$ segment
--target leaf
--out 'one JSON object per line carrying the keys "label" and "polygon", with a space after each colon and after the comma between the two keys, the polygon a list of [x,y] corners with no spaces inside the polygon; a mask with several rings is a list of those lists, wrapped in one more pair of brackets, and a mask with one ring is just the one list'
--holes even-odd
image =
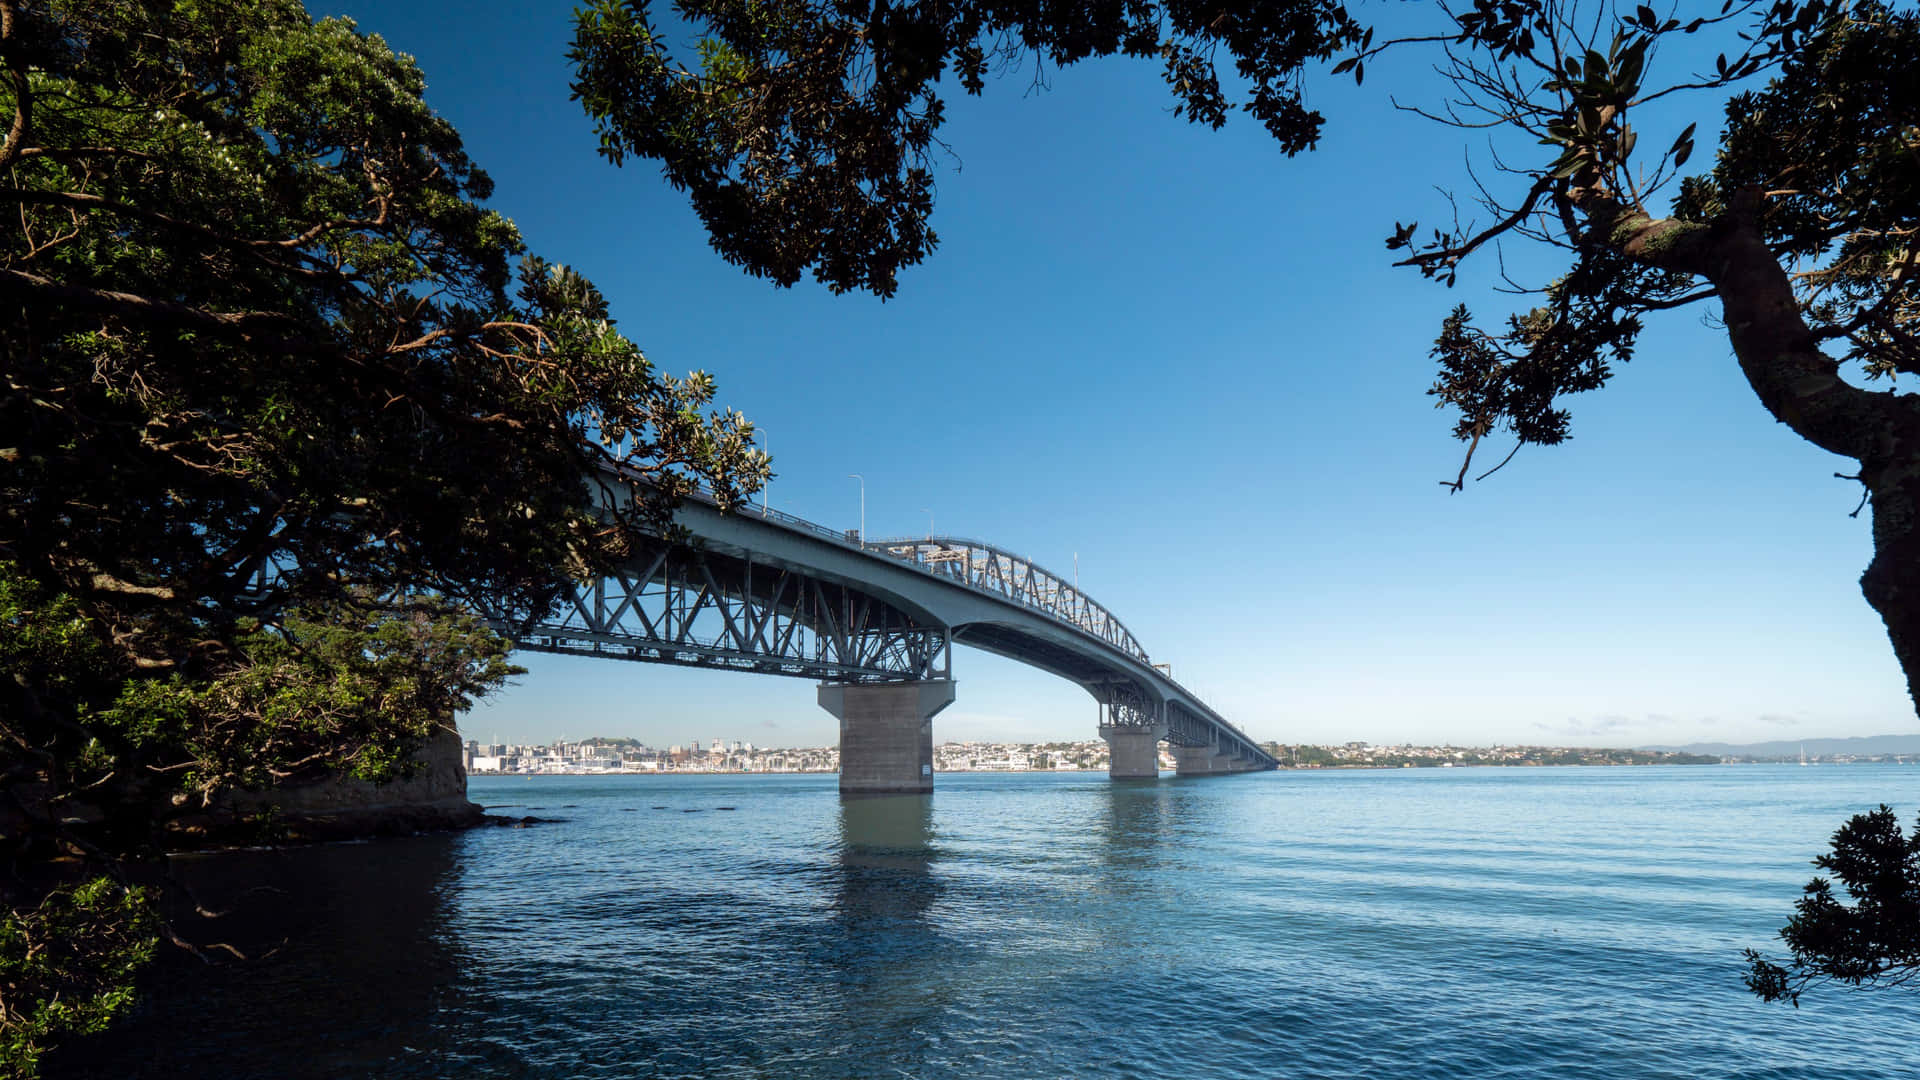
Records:
{"label": "leaf", "polygon": [[1625,50],[1620,64],[1617,87],[1620,94],[1623,98],[1631,97],[1638,90],[1646,59],[1646,48],[1652,39],[1644,38]]}
{"label": "leaf", "polygon": [[1676,168],[1684,164],[1690,156],[1693,150],[1693,135],[1697,124],[1690,123],[1675,141],[1669,152],[1673,159]]}
{"label": "leaf", "polygon": [[1357,57],[1350,57],[1336,64],[1331,71],[1331,74],[1336,75],[1344,74],[1355,67],[1359,62]]}

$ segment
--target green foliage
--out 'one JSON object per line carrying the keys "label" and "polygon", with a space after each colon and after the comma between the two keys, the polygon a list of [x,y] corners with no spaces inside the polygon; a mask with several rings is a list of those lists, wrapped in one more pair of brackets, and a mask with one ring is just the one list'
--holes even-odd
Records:
{"label": "green foliage", "polygon": [[60,1037],[96,1033],[129,1008],[135,998],[134,977],[153,955],[158,922],[148,890],[126,887],[103,875],[72,887],[53,890],[37,907],[26,910],[0,910],[0,1072],[17,1077],[35,1077],[40,1056]]}
{"label": "green foliage", "polygon": [[[1434,230],[1430,241],[1414,241],[1416,225],[1397,225],[1386,246],[1409,253],[1401,262],[1451,287],[1466,259],[1492,241],[1508,237],[1565,248],[1570,269],[1545,287],[1543,304],[1509,318],[1503,332],[1482,332],[1462,305],[1445,321],[1433,351],[1442,375],[1429,392],[1459,416],[1453,434],[1469,444],[1467,462],[1449,488],[1460,491],[1479,441],[1496,431],[1513,434],[1517,446],[1558,444],[1568,438],[1570,417],[1560,399],[1605,386],[1618,365],[1631,359],[1647,313],[1712,298],[1721,281],[1687,250],[1727,208],[1716,193],[1744,187],[1789,192],[1808,182],[1832,195],[1846,186],[1835,177],[1812,178],[1805,167],[1813,152],[1765,99],[1844,87],[1829,102],[1843,109],[1865,108],[1867,99],[1909,113],[1878,70],[1807,66],[1841,39],[1872,39],[1888,74],[1913,65],[1890,62],[1908,48],[1910,31],[1877,5],[1815,2],[1741,2],[1684,23],[1646,10],[1614,18],[1585,16],[1569,4],[1537,2],[1478,6],[1454,16],[1447,74],[1456,86],[1477,88],[1448,122],[1495,127],[1535,138],[1558,156],[1517,172],[1531,186],[1514,198],[1485,193],[1481,204],[1496,218],[1492,226]],[[1769,72],[1777,76],[1765,92],[1737,94],[1726,108],[1734,124],[1713,175],[1685,180],[1672,218],[1660,219],[1655,196],[1680,176],[1694,149],[1697,123],[1688,123],[1659,158],[1634,157],[1639,136],[1629,121],[1646,102],[1682,93],[1731,87]],[[1676,73],[1665,85],[1654,80],[1655,59],[1668,38],[1714,33],[1726,36],[1734,47],[1707,77]],[[1894,190],[1861,191],[1887,217],[1909,216]],[[1834,231],[1804,254],[1826,254],[1825,245],[1853,229],[1856,221],[1843,213],[1827,220]],[[1859,295],[1904,294],[1907,284],[1884,272]],[[1849,144],[1866,124],[1844,122],[1827,131],[1836,147]],[[1759,154],[1740,151],[1742,125],[1771,144]],[[1795,245],[1777,238],[1770,257],[1792,259]],[[1736,155],[1755,167],[1728,171]],[[1528,86],[1542,69],[1552,76]],[[1844,325],[1841,311],[1824,312]]]}
{"label": "green foliage", "polygon": [[1301,767],[1325,767],[1341,764],[1341,759],[1326,747],[1303,744],[1282,744],[1274,742],[1263,745],[1265,749],[1274,756],[1282,768]]}
{"label": "green foliage", "polygon": [[[1544,302],[1483,331],[1463,305],[1447,320],[1433,349],[1441,374],[1429,392],[1457,417],[1453,433],[1470,447],[1451,490],[1461,490],[1481,441],[1506,434],[1518,445],[1555,445],[1571,435],[1567,397],[1601,388],[1632,355],[1649,313],[1714,297],[1719,282],[1681,249],[1727,211],[1727,192],[1764,192],[1768,257],[1793,263],[1815,340],[1845,339],[1871,376],[1919,365],[1920,295],[1920,162],[1911,135],[1920,119],[1920,16],[1864,0],[1734,0],[1692,19],[1643,6],[1595,11],[1555,0],[1474,3],[1440,10],[1433,25],[1406,11],[1390,17],[1413,28],[1380,43],[1340,4],[1306,2],[1256,10],[1179,3],[1065,8],[1016,3],[819,6],[714,0],[676,7],[702,36],[695,58],[676,61],[640,0],[599,0],[577,13],[574,92],[598,127],[602,153],[617,164],[631,154],[659,159],[670,182],[688,191],[718,250],[750,271],[789,286],[808,270],[834,289],[893,294],[898,271],[931,253],[932,155],[943,107],[935,87],[950,66],[968,93],[982,92],[988,66],[1059,65],[1110,55],[1160,58],[1181,115],[1218,127],[1230,109],[1215,62],[1229,59],[1248,89],[1240,107],[1260,118],[1288,154],[1314,146],[1321,124],[1300,99],[1304,69],[1350,49],[1331,71],[1363,80],[1367,61],[1392,48],[1444,48],[1433,115],[1466,128],[1496,128],[1547,148],[1533,163],[1502,152],[1501,171],[1526,186],[1513,196],[1482,187],[1492,225],[1458,224],[1417,240],[1417,223],[1397,225],[1387,244],[1410,266],[1450,286],[1472,254],[1506,237],[1567,249],[1569,269],[1544,287]],[[1680,178],[1693,153],[1698,122],[1685,124],[1658,155],[1642,148],[1632,121],[1653,100],[1736,88],[1769,76],[1773,82],[1728,101],[1729,129],[1711,174],[1686,180],[1672,219],[1658,219],[1657,194]],[[1685,38],[1723,40],[1712,74],[1661,73],[1660,53]],[[1833,439],[1802,431],[1831,450]]]}
{"label": "green foliage", "polygon": [[1792,954],[1784,967],[1752,949],[1744,951],[1750,968],[1744,980],[1751,991],[1765,1001],[1789,1001],[1797,1008],[1801,994],[1809,986],[1828,981],[1856,987],[1912,987],[1920,976],[1920,825],[1911,836],[1903,834],[1892,808],[1882,805],[1875,811],[1855,816],[1833,835],[1831,852],[1817,857],[1813,864],[1836,877],[1851,903],[1842,902],[1829,879],[1817,876],[1807,885],[1793,915],[1779,934]]}
{"label": "green foliage", "polygon": [[182,792],[203,803],[222,787],[341,767],[372,778],[391,775],[413,741],[510,674],[502,643],[466,613],[478,609],[520,616],[545,614],[569,577],[613,565],[639,530],[661,528],[673,497],[701,482],[730,502],[767,475],[749,425],[734,413],[710,414],[712,378],[663,376],[610,322],[606,300],[580,274],[525,253],[511,222],[481,205],[492,184],[466,157],[456,131],[424,105],[419,68],[345,20],[311,21],[293,0],[161,3],[130,0],[6,0],[5,58],[16,79],[0,88],[0,109],[18,116],[3,152],[9,225],[0,238],[0,353],[11,391],[0,399],[0,604],[11,632],[0,650],[1,769],[64,791],[105,783],[104,801],[166,807]]}
{"label": "green foliage", "polygon": [[1677,752],[1603,748],[1512,747],[1488,751],[1470,749],[1456,750],[1447,749],[1434,753],[1402,752],[1386,748],[1333,747],[1268,743],[1265,748],[1276,757],[1282,767],[1377,768],[1467,766],[1614,766],[1719,764],[1718,757]]}
{"label": "green foliage", "polygon": [[1847,353],[1871,378],[1920,373],[1920,293],[1913,286],[1920,254],[1915,221],[1920,192],[1920,13],[1861,3],[1814,34],[1764,88],[1739,93],[1727,101],[1725,137],[1713,171],[1685,186],[1676,213],[1702,221],[1727,208],[1733,193],[1756,188],[1772,193],[1758,213],[1771,247],[1792,270],[1800,273],[1810,316],[1826,336],[1846,341]]}
{"label": "green foliage", "polygon": [[[702,484],[728,504],[764,481],[768,465],[743,417],[713,409],[713,379],[664,375],[613,325],[606,300],[581,274],[527,252],[511,221],[483,205],[492,183],[468,158],[455,129],[425,106],[419,67],[343,19],[311,20],[296,0],[0,0],[0,465],[0,790],[0,856],[40,886],[0,881],[12,924],[45,936],[80,932],[54,886],[76,865],[110,869],[160,850],[175,819],[219,807],[223,792],[345,772],[376,781],[402,774],[417,743],[512,675],[505,642],[474,615],[543,616],[572,578],[617,565],[640,534],[665,528],[674,498]],[[92,1020],[11,994],[0,1027],[21,1053]],[[120,993],[118,969],[79,966],[61,1010]],[[131,908],[85,900],[87,917],[136,944],[153,933]]]}
{"label": "green foliage", "polygon": [[1179,115],[1218,128],[1233,108],[1216,67],[1215,52],[1225,50],[1246,92],[1238,107],[1260,122],[1290,155],[1315,145],[1323,118],[1303,103],[1301,65],[1366,39],[1337,1],[1293,0],[1265,7],[1179,1],[1087,6],[1000,0],[819,5],[791,0],[695,0],[674,5],[702,34],[692,59],[676,60],[641,0],[592,0],[576,12],[574,93],[596,125],[602,156],[619,165],[630,155],[657,159],[671,184],[688,192],[719,253],[753,273],[789,287],[808,271],[836,292],[864,290],[891,297],[901,269],[922,261],[938,243],[932,227],[934,153],[945,107],[936,86],[950,70],[967,93],[981,94],[990,68],[1005,70],[1118,55],[1159,61]]}

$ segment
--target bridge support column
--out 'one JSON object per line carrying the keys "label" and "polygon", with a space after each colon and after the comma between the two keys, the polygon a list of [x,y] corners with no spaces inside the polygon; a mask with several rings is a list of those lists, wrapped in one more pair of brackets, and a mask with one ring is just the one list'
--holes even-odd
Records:
{"label": "bridge support column", "polygon": [[1152,730],[1134,730],[1110,729],[1101,733],[1110,748],[1109,777],[1113,779],[1157,778],[1158,774],[1158,750],[1159,734]]}
{"label": "bridge support column", "polygon": [[1231,771],[1231,762],[1228,756],[1220,753],[1216,747],[1210,746],[1195,747],[1173,747],[1173,753],[1177,774],[1182,776],[1211,774]]}
{"label": "bridge support column", "polygon": [[927,793],[933,791],[931,718],[955,700],[954,682],[950,679],[876,684],[821,684],[818,689],[818,703],[840,721],[840,791],[844,794],[882,794]]}

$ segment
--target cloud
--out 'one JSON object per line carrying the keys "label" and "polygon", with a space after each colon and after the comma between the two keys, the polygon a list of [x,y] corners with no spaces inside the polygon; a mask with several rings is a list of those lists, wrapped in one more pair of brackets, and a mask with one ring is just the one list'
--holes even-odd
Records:
{"label": "cloud", "polygon": [[1762,723],[1782,727],[1796,727],[1801,723],[1800,718],[1776,714],[1763,714],[1758,718]]}
{"label": "cloud", "polygon": [[1634,721],[1628,717],[1616,714],[1610,714],[1583,720],[1571,717],[1558,724],[1538,722],[1532,725],[1537,730],[1564,737],[1592,737],[1606,735],[1635,727]]}

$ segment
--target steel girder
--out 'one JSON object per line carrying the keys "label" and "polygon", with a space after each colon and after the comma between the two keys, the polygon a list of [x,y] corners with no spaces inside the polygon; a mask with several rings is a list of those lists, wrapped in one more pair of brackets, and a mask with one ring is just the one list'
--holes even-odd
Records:
{"label": "steel girder", "polygon": [[879,598],[839,584],[755,562],[751,556],[726,556],[686,546],[664,544],[630,562],[631,571],[603,577],[576,588],[553,617],[514,627],[496,618],[521,649],[744,671],[840,682],[881,682],[951,678],[951,639],[947,627],[926,624]]}
{"label": "steel girder", "polygon": [[1196,747],[1213,746],[1218,753],[1255,762],[1267,768],[1277,763],[1268,753],[1230,727],[1218,723],[1175,701],[1168,704],[1168,742],[1174,745]]}
{"label": "steel girder", "polygon": [[1101,706],[1099,732],[1104,737],[1119,732],[1153,732],[1157,740],[1166,736],[1165,710],[1161,703],[1139,685],[1129,680],[1116,681],[1091,688]]}
{"label": "steel girder", "polygon": [[1187,747],[1212,746],[1217,742],[1217,725],[1177,703],[1171,703],[1168,709],[1168,730],[1167,741],[1173,745]]}
{"label": "steel girder", "polygon": [[1254,762],[1264,767],[1274,764],[1270,756],[1230,728],[1176,701],[1159,702],[1137,683],[1122,680],[1092,688],[1101,704],[1099,732],[1104,737],[1123,732],[1153,732],[1157,738],[1177,747],[1209,747],[1219,754]]}
{"label": "steel girder", "polygon": [[921,540],[899,539],[868,541],[865,547],[913,564],[933,574],[1003,597],[1067,623],[1147,666],[1152,660],[1126,627],[1110,612],[1080,591],[1075,583],[1066,581],[1030,560],[979,541],[947,537],[935,537]]}

